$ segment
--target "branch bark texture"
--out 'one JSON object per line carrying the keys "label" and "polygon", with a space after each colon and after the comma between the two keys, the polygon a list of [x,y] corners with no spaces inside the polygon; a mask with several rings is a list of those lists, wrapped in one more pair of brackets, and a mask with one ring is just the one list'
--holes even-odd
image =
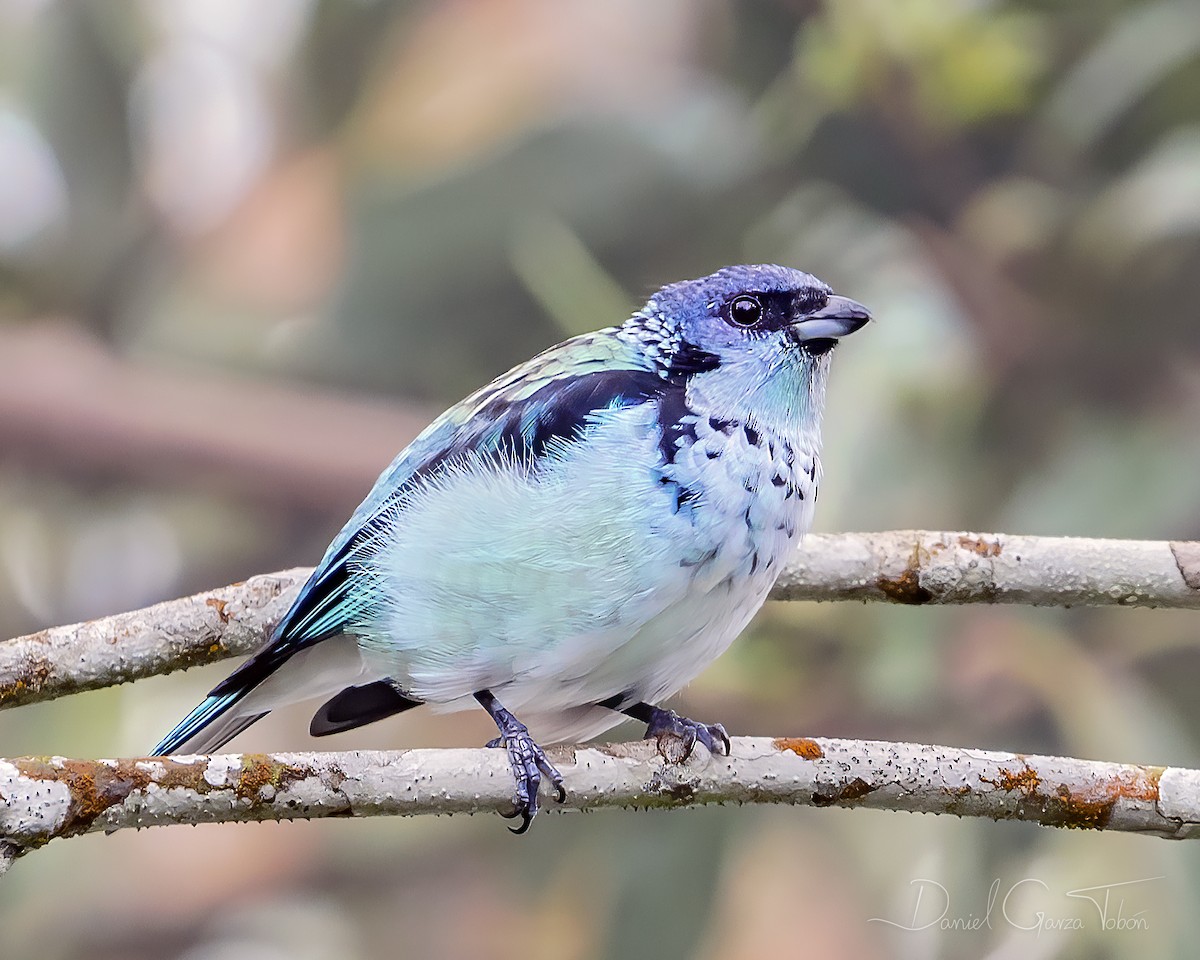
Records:
{"label": "branch bark texture", "polygon": [[[734,738],[728,758],[697,750],[685,764],[667,762],[651,742],[555,748],[549,754],[565,777],[567,799],[558,809],[576,811],[617,807],[666,808],[730,802],[855,807],[1027,821],[1055,827],[1133,832],[1175,839],[1200,837],[1200,771],[898,743],[799,738]],[[163,759],[87,760],[28,758],[0,761],[0,843],[14,857],[56,839],[91,832],[185,823],[254,821],[349,816],[444,814],[511,811],[512,778],[504,751],[480,749],[373,752],[220,755]]]}
{"label": "branch bark texture", "polygon": [[253,577],[233,585],[138,610],[68,626],[55,627],[0,643],[0,708],[53,699],[69,694],[116,685],[255,651],[285,612],[310,571],[300,569]]}
{"label": "branch bark texture", "polygon": [[[1016,603],[1047,605],[1112,605],[1200,609],[1200,543],[1027,537],[951,532],[895,531],[808,536],[781,577],[771,597],[781,600],[866,600],[910,604]],[[264,642],[310,571],[300,568],[256,577],[240,583],[140,610],[69,626],[56,627],[0,643],[0,708],[48,700],[72,693],[109,686],[251,652]]]}
{"label": "branch bark texture", "polygon": [[1148,541],[1026,536],[909,530],[808,536],[779,579],[772,598],[788,600],[873,600],[907,604],[1003,603],[1051,606],[1106,605],[1200,609],[1200,541]]}

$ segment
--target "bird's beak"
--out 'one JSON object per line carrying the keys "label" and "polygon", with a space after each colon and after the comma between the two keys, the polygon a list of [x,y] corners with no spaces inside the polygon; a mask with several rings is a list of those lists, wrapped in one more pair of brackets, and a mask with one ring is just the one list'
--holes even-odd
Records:
{"label": "bird's beak", "polygon": [[820,340],[836,340],[857,331],[871,319],[871,315],[865,306],[848,298],[837,296],[830,296],[825,307],[818,311],[804,316],[792,323],[792,329],[801,341]]}

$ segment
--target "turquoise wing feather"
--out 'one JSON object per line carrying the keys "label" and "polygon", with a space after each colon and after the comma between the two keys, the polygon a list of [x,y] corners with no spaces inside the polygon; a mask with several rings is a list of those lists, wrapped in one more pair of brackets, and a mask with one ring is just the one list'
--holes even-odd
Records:
{"label": "turquoise wing feather", "polygon": [[[387,508],[415,483],[434,475],[444,464],[468,454],[503,454],[537,460],[551,440],[576,438],[596,411],[641,402],[661,394],[670,387],[642,355],[613,328],[562,343],[500,377],[442,414],[391,463],[334,541],[275,632],[270,644],[255,658],[264,676],[295,651],[339,632],[359,617],[373,601],[368,590],[356,590],[348,565]],[[236,680],[240,687],[250,676]],[[236,673],[226,683],[235,682]]]}

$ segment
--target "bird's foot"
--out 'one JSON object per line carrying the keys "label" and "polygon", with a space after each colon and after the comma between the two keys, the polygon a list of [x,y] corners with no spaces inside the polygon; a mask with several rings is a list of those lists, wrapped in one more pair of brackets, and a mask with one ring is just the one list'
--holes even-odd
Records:
{"label": "bird's foot", "polygon": [[522,817],[522,824],[510,830],[519,836],[527,831],[539,810],[539,788],[544,775],[555,787],[557,802],[562,803],[566,798],[563,777],[549,761],[544,751],[531,737],[526,726],[505,709],[496,704],[492,714],[502,735],[489,742],[488,747],[504,747],[507,752],[516,785],[514,797],[514,812],[503,815],[509,818]]}
{"label": "bird's foot", "polygon": [[657,739],[659,752],[668,762],[682,763],[690,757],[697,743],[701,743],[713,754],[721,752],[728,756],[731,748],[730,738],[722,724],[706,724],[679,716],[673,711],[655,707],[651,710],[646,733],[644,739]]}

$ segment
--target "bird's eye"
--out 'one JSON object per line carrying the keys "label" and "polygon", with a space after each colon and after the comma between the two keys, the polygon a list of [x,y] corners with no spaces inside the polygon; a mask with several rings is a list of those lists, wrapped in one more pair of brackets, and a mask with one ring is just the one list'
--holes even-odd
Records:
{"label": "bird's eye", "polygon": [[761,303],[753,296],[739,296],[730,303],[728,314],[730,321],[735,325],[741,327],[752,327],[762,319],[763,309]]}

